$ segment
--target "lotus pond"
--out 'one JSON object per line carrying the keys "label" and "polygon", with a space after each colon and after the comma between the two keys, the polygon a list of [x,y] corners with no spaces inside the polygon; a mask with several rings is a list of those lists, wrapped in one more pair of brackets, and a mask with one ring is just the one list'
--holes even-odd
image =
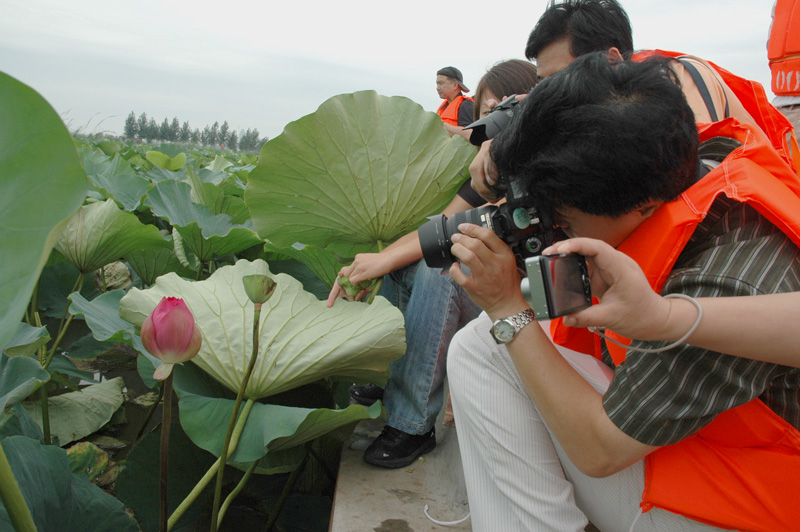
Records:
{"label": "lotus pond", "polygon": [[[33,89],[0,72],[0,301],[4,308],[0,322],[0,528],[46,532],[159,530],[161,457],[168,456],[169,482],[166,496],[170,530],[327,530],[341,445],[359,420],[381,416],[381,406],[348,405],[347,387],[353,382],[385,382],[390,362],[405,352],[404,316],[380,296],[369,303],[340,301],[328,309],[324,301],[339,269],[360,252],[377,251],[441,211],[465,179],[474,149],[460,137],[450,138],[436,115],[407,99],[366,91],[332,97],[315,112],[287,125],[282,134],[265,144],[258,156],[172,144],[153,146],[103,139],[73,139],[52,107]],[[142,345],[141,327],[164,297],[181,299],[191,312],[202,341],[194,359],[175,366],[171,376],[173,423],[162,423],[165,384],[152,378],[161,362]],[[274,280],[275,290],[257,312],[242,279],[256,275]],[[230,419],[236,422],[225,466],[219,467]],[[217,475],[225,501],[218,515],[213,503]],[[168,453],[161,453],[161,426],[168,426]]]}

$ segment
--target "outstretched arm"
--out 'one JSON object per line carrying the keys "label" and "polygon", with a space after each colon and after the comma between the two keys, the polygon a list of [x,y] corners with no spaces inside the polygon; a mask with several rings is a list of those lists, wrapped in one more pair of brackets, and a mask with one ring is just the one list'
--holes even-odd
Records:
{"label": "outstretched arm", "polygon": [[[381,277],[396,269],[406,266],[422,258],[422,251],[417,230],[405,235],[378,253],[365,253],[356,255],[354,262],[348,266],[342,268],[337,276],[347,276],[352,284],[356,284],[362,281]],[[442,213],[448,217],[457,212],[468,210],[472,206],[460,196],[456,195]],[[347,297],[343,289],[336,281],[328,297],[328,307],[332,306],[336,298]],[[354,299],[359,300],[363,298],[367,291],[358,294]]]}

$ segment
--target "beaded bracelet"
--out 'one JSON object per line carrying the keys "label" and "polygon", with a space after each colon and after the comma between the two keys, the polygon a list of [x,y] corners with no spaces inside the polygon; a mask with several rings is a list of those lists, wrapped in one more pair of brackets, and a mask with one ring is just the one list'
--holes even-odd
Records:
{"label": "beaded bracelet", "polygon": [[698,314],[697,319],[685,335],[676,341],[660,348],[643,348],[631,347],[620,342],[598,331],[597,327],[587,327],[590,331],[617,345],[630,350],[647,353],[654,353],[663,352],[674,348],[684,343],[695,331],[698,327],[701,321],[703,315],[703,311],[700,303],[690,296],[683,294],[667,294],[664,298],[679,298],[688,300],[697,308]]}

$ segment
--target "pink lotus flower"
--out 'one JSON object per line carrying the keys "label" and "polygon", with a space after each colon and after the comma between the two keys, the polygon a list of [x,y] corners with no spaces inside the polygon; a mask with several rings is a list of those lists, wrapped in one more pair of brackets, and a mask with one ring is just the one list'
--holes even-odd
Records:
{"label": "pink lotus flower", "polygon": [[202,342],[201,334],[196,325],[192,314],[182,299],[171,297],[164,297],[145,321],[141,328],[141,339],[146,349],[153,355],[163,362],[155,371],[154,376],[155,380],[164,380],[171,374],[174,364],[185,362],[194,357],[199,350]]}

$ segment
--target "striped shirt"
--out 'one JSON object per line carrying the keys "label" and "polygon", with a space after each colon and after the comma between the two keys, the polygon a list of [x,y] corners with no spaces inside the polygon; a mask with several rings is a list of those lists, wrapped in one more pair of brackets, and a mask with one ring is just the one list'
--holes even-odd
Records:
{"label": "striped shirt", "polygon": [[[675,443],[703,428],[719,413],[757,398],[796,428],[800,429],[800,369],[726,355],[685,344],[662,353],[646,353],[628,351],[625,361],[615,368],[615,374],[604,398],[604,407],[611,420],[628,435],[645,444],[660,446]],[[676,263],[661,294],[680,293],[695,297],[723,297],[800,291],[800,251],[786,236],[750,206],[722,197],[716,200],[705,220],[701,222]],[[633,341],[632,347],[659,347],[669,343]],[[604,360],[611,360],[605,350]]]}

